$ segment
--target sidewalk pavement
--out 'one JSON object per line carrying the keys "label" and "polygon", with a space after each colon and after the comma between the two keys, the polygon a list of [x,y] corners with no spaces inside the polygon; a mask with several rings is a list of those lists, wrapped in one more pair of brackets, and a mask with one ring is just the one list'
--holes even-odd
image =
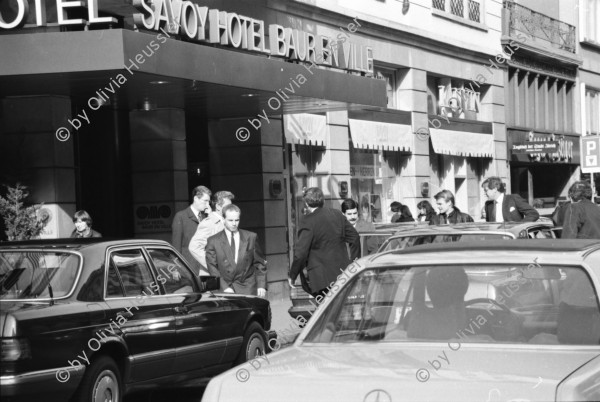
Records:
{"label": "sidewalk pavement", "polygon": [[278,341],[281,346],[289,346],[293,341],[296,335],[302,331],[298,326],[298,322],[289,315],[288,310],[292,305],[291,301],[288,297],[287,299],[271,301],[272,321],[271,329],[276,331],[278,336]]}

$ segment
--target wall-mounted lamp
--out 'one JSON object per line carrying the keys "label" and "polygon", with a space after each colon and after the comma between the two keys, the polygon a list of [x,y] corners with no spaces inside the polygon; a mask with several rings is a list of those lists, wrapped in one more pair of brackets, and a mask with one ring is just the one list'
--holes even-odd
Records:
{"label": "wall-mounted lamp", "polygon": [[269,182],[269,194],[273,197],[278,197],[282,192],[282,184],[280,179],[270,179]]}
{"label": "wall-mounted lamp", "polygon": [[427,198],[429,198],[429,184],[428,182],[424,182],[420,184],[421,192],[422,197]]}
{"label": "wall-mounted lamp", "polygon": [[340,184],[340,188],[339,192],[340,198],[347,198],[348,192],[348,182],[346,181],[341,181]]}

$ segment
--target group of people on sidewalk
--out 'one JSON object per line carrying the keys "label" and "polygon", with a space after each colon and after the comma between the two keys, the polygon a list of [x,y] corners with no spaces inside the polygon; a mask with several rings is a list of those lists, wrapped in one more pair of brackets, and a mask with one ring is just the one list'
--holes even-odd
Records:
{"label": "group of people on sidewalk", "polygon": [[228,191],[220,191],[214,194],[205,186],[197,186],[192,193],[193,202],[189,207],[175,214],[172,225],[172,244],[192,265],[198,275],[208,275],[220,277],[221,291],[225,292],[266,297],[267,290],[266,281],[266,261],[257,240],[257,233],[239,229],[241,210],[238,206],[232,203],[235,198],[234,194]]}
{"label": "group of people on sidewalk", "polygon": [[[266,297],[267,289],[266,281],[267,263],[257,240],[257,234],[239,228],[241,209],[233,203],[235,195],[228,191],[220,191],[214,194],[205,186],[197,186],[192,193],[193,200],[190,206],[175,215],[172,225],[172,244],[187,260],[198,275],[208,275],[221,277],[221,291]],[[289,284],[293,288],[297,278],[306,268],[309,278],[301,278],[305,289],[314,295],[325,296],[340,274],[360,253],[360,232],[368,232],[376,230],[373,224],[359,218],[359,204],[350,198],[342,202],[341,211],[324,206],[324,193],[317,187],[305,189],[303,199],[307,212],[300,221],[289,276]],[[592,188],[588,182],[578,181],[571,186],[568,193],[570,201],[557,208],[553,216],[555,224],[563,227],[562,238],[600,239],[600,207],[592,202]],[[506,194],[505,185],[499,177],[490,177],[481,184],[487,200],[482,212],[487,222],[533,222],[539,218],[539,213],[518,195]],[[421,201],[418,206],[420,212],[418,220],[434,225],[454,224],[474,221],[470,215],[461,211],[455,204],[454,194],[448,190],[442,190],[434,196],[439,213],[436,214],[429,202]],[[83,210],[75,213],[73,220],[76,227],[71,237],[101,237],[100,233],[92,230],[92,220],[89,214]],[[399,216],[412,217],[400,203],[392,203],[392,208]],[[378,245],[375,238],[367,238],[366,249],[367,254],[376,252]]]}

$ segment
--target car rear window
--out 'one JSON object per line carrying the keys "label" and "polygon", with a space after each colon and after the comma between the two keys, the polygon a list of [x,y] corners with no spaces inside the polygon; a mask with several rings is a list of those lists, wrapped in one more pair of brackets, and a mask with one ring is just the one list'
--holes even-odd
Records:
{"label": "car rear window", "polygon": [[52,298],[60,298],[68,295],[74,287],[79,271],[81,259],[79,255],[67,252],[33,251],[1,251],[0,256],[0,300],[23,300],[32,299],[37,300],[50,299],[52,290]]}
{"label": "car rear window", "polygon": [[536,264],[514,265],[489,264],[485,265],[445,265],[372,269],[362,272],[336,294],[306,338],[305,342],[327,343],[338,342],[393,341],[442,341],[529,344],[600,345],[600,311],[597,291],[583,268],[563,266],[540,266]]}

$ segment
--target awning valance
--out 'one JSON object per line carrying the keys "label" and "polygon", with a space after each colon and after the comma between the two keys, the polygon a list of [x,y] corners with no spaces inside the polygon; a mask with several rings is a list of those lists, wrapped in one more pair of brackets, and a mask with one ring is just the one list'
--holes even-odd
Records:
{"label": "awning valance", "polygon": [[450,155],[466,157],[481,157],[492,158],[494,149],[493,134],[477,133],[429,128],[433,148],[436,153]]}
{"label": "awning valance", "polygon": [[364,148],[386,150],[411,151],[413,137],[410,125],[388,123],[360,120],[349,119],[349,123],[351,136],[354,147],[359,148]]}
{"label": "awning valance", "polygon": [[292,143],[306,145],[319,145],[326,146],[328,135],[326,116],[310,114],[289,114],[291,115],[283,115],[285,136],[288,143]]}

